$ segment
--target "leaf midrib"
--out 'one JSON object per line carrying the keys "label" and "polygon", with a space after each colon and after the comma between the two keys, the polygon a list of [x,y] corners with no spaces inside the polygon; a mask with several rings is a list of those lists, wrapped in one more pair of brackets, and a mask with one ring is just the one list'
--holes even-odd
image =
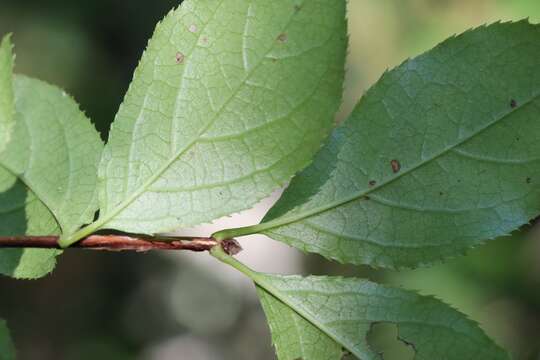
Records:
{"label": "leaf midrib", "polygon": [[[214,123],[221,113],[235,97],[241,86],[263,63],[266,58],[266,55],[272,51],[276,45],[275,41],[266,51],[265,56],[261,56],[259,62],[254,66],[248,70],[241,82],[239,82],[240,86],[235,89],[214,116],[202,130],[195,136],[191,142],[187,143],[185,147],[181,149],[168,161],[151,177],[139,187],[139,190],[134,192],[111,211],[92,224],[82,229],[72,236],[72,240],[76,241],[97,230],[103,227],[113,219],[117,215],[125,209],[134,201],[151,187],[154,182],[158,180],[161,175],[170,168],[170,166],[195,144],[198,142],[201,137]],[[288,21],[280,31],[285,31],[291,25],[297,13],[292,13]],[[199,37],[200,38],[211,21],[210,19],[201,30]],[[186,63],[185,68],[190,64]],[[194,58],[191,55],[190,59]]]}
{"label": "leaf midrib", "polygon": [[[131,135],[131,141],[129,153],[128,169],[127,171],[128,175],[132,172],[131,167],[133,162],[133,158],[135,143],[134,138],[138,125],[143,117],[142,114],[151,92],[147,90],[136,120],[133,126],[133,131]],[[179,95],[183,90],[184,77],[193,56],[189,56],[182,70],[181,77],[181,83],[175,101],[174,111],[172,116],[173,120],[171,125],[173,129],[171,132],[172,136],[171,146],[171,150],[175,150],[176,144],[176,131],[174,117],[175,119],[178,109],[178,99]],[[164,171],[186,151],[193,145],[193,142],[188,144],[183,148],[176,152],[176,154],[172,151],[171,161],[165,163],[163,167],[159,169],[156,174],[155,178],[159,177]],[[225,0],[221,0],[216,6],[214,11],[209,19],[204,25],[199,33],[197,40],[190,53],[192,55],[209,24],[215,17]],[[140,194],[137,194],[132,200],[130,195],[115,208],[112,211],[114,217],[139,196]],[[149,178],[149,180],[141,185],[142,188],[149,187],[155,181],[154,176]],[[125,180],[127,184],[124,194],[129,191],[130,176],[127,176]],[[123,205],[125,201],[130,201],[127,205],[115,213],[116,210]],[[207,129],[203,128],[203,134]],[[159,27],[155,32],[159,31]],[[197,137],[201,137],[199,133]],[[141,193],[145,190],[141,189]],[[152,38],[150,41],[154,41]]]}
{"label": "leaf midrib", "polygon": [[[510,110],[470,135],[460,140],[454,144],[445,148],[440,152],[428,159],[413,166],[408,169],[402,171],[394,177],[380,183],[366,190],[354,193],[350,196],[337,201],[332,202],[325,206],[316,207],[310,210],[292,216],[279,218],[265,223],[249,227],[249,234],[257,233],[294,223],[302,220],[328,211],[359,199],[376,191],[390,184],[404,176],[409,174],[439,158],[445,155],[449,152],[471,140],[505,119],[509,116],[523,110],[536,100],[540,98],[540,91],[538,91],[527,100],[523,102],[519,108]],[[248,235],[244,231],[241,235]]]}

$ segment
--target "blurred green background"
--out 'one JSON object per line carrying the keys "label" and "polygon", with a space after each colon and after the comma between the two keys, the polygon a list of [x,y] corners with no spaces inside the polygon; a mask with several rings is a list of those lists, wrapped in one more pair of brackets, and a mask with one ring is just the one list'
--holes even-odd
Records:
{"label": "blurred green background", "polygon": [[[72,250],[62,257],[54,275],[39,281],[25,282],[0,278],[0,316],[7,319],[12,329],[20,360],[43,360],[130,359],[155,360],[274,359],[268,330],[250,284],[213,265],[207,255],[135,254],[102,254]],[[17,71],[57,84],[73,95],[106,138],[109,125],[129,84],[133,71],[157,21],[180,1],[174,0],[141,1],[102,0],[86,1],[50,0],[0,0],[0,34],[13,32],[17,55]],[[499,343],[512,351],[515,359],[540,360],[540,230],[533,224],[510,237],[495,240],[463,257],[433,268],[396,273],[342,266],[326,262],[315,256],[305,257],[287,248],[288,257],[274,256],[268,251],[260,251],[249,260],[253,266],[271,263],[275,269],[293,269],[304,273],[357,275],[417,290],[443,299],[475,320]],[[348,0],[351,41],[345,98],[340,117],[344,118],[367,88],[387,69],[430,48],[451,35],[482,24],[500,20],[515,20],[528,17],[534,22],[540,22],[540,0]],[[395,360],[406,359],[404,355],[395,355]],[[388,350],[386,360],[393,360]]]}

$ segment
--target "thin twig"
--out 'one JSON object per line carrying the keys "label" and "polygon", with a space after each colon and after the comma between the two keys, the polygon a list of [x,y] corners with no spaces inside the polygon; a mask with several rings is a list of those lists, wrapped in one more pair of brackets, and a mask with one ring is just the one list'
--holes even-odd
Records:
{"label": "thin twig", "polygon": [[[126,251],[145,252],[153,250],[182,250],[200,252],[209,251],[220,243],[213,238],[173,238],[159,237],[155,238],[147,237],[135,237],[123,235],[92,235],[71,246],[71,248],[97,250],[104,251]],[[0,237],[0,248],[30,248],[53,249],[61,249],[58,244],[59,236],[24,236],[22,237]],[[239,253],[241,249],[240,245],[234,240],[226,240],[221,242],[224,249],[232,255]]]}

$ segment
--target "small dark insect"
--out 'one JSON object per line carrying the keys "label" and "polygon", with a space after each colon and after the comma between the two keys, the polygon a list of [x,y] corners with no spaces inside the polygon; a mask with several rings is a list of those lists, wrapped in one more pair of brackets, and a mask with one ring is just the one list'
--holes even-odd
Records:
{"label": "small dark insect", "polygon": [[512,99],[510,103],[511,108],[516,108],[518,105],[516,100],[514,99]]}
{"label": "small dark insect", "polygon": [[531,177],[527,177],[526,179],[526,183],[529,184],[532,182],[532,181]]}
{"label": "small dark insect", "polygon": [[370,180],[372,181],[369,181],[369,186],[373,187],[374,186],[378,183],[374,180]]}
{"label": "small dark insect", "polygon": [[277,38],[278,41],[283,43],[287,41],[288,37],[287,34],[283,33],[281,33]]}
{"label": "small dark insect", "polygon": [[391,163],[392,170],[394,173],[398,173],[401,169],[401,165],[398,160],[392,160]]}

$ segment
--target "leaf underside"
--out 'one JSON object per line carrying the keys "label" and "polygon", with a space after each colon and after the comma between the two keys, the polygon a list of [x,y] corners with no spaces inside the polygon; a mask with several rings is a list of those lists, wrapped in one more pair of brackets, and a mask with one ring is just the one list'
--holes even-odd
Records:
{"label": "leaf underside", "polygon": [[[5,236],[69,234],[79,229],[83,224],[91,222],[97,209],[97,168],[103,146],[98,134],[73,100],[59,89],[39,81],[21,76],[15,76],[14,86],[16,103],[15,126],[12,136],[18,141],[11,141],[0,157],[0,234]],[[38,250],[34,249],[14,250],[0,250],[0,273],[19,278],[38,278],[50,272],[54,267],[57,250]]]}
{"label": "leaf underside", "polygon": [[381,355],[371,349],[367,337],[374,325],[383,323],[396,324],[399,339],[415,350],[415,360],[488,360],[509,359],[508,355],[488,338],[475,323],[439,300],[429,297],[420,296],[412,292],[385,287],[365,280],[324,277],[310,277],[262,275],[259,284],[258,293],[269,322],[276,351],[280,360],[341,360],[344,349],[360,360],[381,360]]}
{"label": "leaf underside", "polygon": [[[57,236],[60,232],[54,217],[44,204],[20,181],[11,173],[0,167],[0,232],[2,236],[39,235],[48,234]],[[35,279],[44,276],[52,271],[56,263],[55,256],[61,253],[57,250],[31,249],[1,249],[0,254],[0,274],[19,279]]]}
{"label": "leaf underside", "polygon": [[308,252],[313,252],[341,262],[389,268],[413,267],[434,263],[443,258],[455,256],[484,241],[506,235],[540,214],[540,84],[540,27],[521,20],[517,23],[499,23],[475,29],[448,40],[427,53],[405,63],[384,75],[362,99],[348,120],[335,131],[312,165],[295,178],[283,196],[259,226],[251,227],[250,233],[259,232]]}
{"label": "leaf underside", "polygon": [[0,153],[3,151],[10,138],[14,120],[14,98],[12,84],[13,56],[12,51],[12,47],[9,36],[5,36],[0,43]]}
{"label": "leaf underside", "polygon": [[0,318],[0,360],[15,360],[15,350],[5,321]]}
{"label": "leaf underside", "polygon": [[293,174],[306,166],[333,126],[333,118],[341,99],[347,38],[344,1],[324,0],[303,1],[299,0],[186,0],[158,25],[135,73],[133,81],[111,129],[100,168],[100,217],[91,229],[109,228],[138,233],[154,233],[202,223],[248,208],[288,181]]}

